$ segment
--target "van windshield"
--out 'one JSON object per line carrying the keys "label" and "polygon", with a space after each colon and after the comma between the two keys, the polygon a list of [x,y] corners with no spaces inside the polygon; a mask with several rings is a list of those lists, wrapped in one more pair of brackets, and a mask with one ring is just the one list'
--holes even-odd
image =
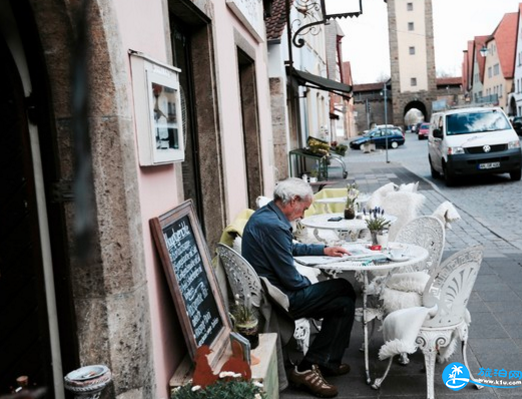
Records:
{"label": "van windshield", "polygon": [[488,110],[481,112],[474,112],[453,114],[446,117],[447,135],[454,135],[474,133],[482,133],[510,129],[511,127],[509,121],[503,113],[496,110]]}

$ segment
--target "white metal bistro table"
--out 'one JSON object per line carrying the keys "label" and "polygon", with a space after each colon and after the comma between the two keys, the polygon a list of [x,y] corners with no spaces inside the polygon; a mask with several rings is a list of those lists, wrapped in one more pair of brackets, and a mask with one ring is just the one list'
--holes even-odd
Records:
{"label": "white metal bistro table", "polygon": [[[414,265],[427,259],[429,253],[426,249],[416,245],[396,242],[390,242],[387,250],[379,251],[371,251],[375,257],[383,258],[390,255],[389,251],[393,251],[395,256],[390,256],[391,260],[382,261],[377,263],[368,260],[370,255],[368,252],[368,258],[359,253],[353,256],[347,256],[336,262],[333,260],[339,258],[323,257],[297,257],[296,261],[302,264],[306,264],[306,259],[309,258],[308,266],[311,266],[322,269],[339,272],[352,271],[358,271],[362,272],[363,282],[363,300],[362,319],[364,335],[364,353],[366,377],[367,384],[371,384],[369,365],[368,334],[368,314],[367,303],[368,271],[390,271],[393,269],[401,268]],[[361,246],[361,244],[352,244],[348,243],[344,246],[350,251],[350,247],[355,248],[355,245]]]}
{"label": "white metal bistro table", "polygon": [[[358,237],[359,232],[367,228],[366,222],[364,218],[358,216],[362,216],[362,214],[358,214],[355,219],[344,219],[344,213],[327,213],[323,214],[318,214],[303,218],[300,222],[306,227],[313,229],[313,233],[316,239],[321,242],[327,241],[319,235],[319,230],[333,230],[336,232],[340,239],[349,239],[353,242]],[[384,216],[392,224],[397,220],[396,216],[385,214]]]}

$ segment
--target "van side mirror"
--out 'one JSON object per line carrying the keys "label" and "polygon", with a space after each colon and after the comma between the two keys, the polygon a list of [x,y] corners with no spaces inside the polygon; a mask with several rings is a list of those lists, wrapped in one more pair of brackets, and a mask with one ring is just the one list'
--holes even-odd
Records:
{"label": "van side mirror", "polygon": [[443,136],[442,131],[440,128],[436,128],[434,129],[433,130],[433,137],[437,138],[441,138],[442,140]]}

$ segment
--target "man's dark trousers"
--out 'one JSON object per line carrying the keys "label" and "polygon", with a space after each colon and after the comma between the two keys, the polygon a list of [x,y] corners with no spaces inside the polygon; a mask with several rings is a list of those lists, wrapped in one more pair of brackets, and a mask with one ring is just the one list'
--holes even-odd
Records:
{"label": "man's dark trousers", "polygon": [[345,350],[348,346],[354,318],[356,295],[352,285],[345,279],[339,278],[319,282],[289,294],[290,307],[289,312],[294,319],[307,318],[322,319],[321,329],[311,344],[308,351],[303,360],[310,364],[316,364],[323,367],[335,369],[340,365]]}

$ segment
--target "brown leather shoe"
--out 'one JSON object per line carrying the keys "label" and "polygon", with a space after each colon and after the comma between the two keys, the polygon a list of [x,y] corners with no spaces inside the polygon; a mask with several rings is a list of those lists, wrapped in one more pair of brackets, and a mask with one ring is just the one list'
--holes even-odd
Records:
{"label": "brown leather shoe", "polygon": [[322,375],[326,377],[333,376],[337,376],[344,375],[350,372],[351,368],[348,364],[341,363],[337,368],[332,368],[321,366],[319,366],[321,371]]}
{"label": "brown leather shoe", "polygon": [[331,398],[337,396],[338,392],[337,388],[333,385],[329,384],[323,377],[317,365],[312,365],[312,369],[301,372],[297,371],[297,367],[289,374],[289,380],[297,387],[303,387],[317,397],[326,398]]}

